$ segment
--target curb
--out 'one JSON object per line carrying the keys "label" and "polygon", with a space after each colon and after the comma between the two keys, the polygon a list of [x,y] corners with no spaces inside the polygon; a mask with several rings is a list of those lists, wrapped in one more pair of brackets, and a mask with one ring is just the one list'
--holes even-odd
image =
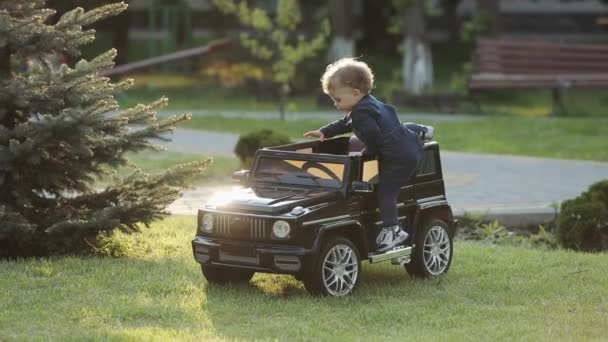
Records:
{"label": "curb", "polygon": [[483,221],[497,221],[508,227],[521,228],[529,228],[533,226],[535,229],[538,225],[545,224],[549,224],[553,222],[557,219],[559,213],[555,208],[539,207],[530,207],[526,208],[490,208],[483,210],[475,209],[471,210],[463,209],[458,209],[454,210],[454,217],[458,219],[462,218],[467,214],[478,215]]}

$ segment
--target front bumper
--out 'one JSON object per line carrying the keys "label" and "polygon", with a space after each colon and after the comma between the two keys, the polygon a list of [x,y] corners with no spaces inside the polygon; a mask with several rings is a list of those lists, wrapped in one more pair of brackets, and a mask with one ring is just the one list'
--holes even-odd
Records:
{"label": "front bumper", "polygon": [[216,265],[254,270],[259,272],[274,273],[297,273],[302,269],[312,254],[311,250],[305,248],[294,246],[281,246],[266,244],[246,242],[238,242],[225,240],[213,239],[198,236],[192,241],[193,255],[195,260],[203,265]]}

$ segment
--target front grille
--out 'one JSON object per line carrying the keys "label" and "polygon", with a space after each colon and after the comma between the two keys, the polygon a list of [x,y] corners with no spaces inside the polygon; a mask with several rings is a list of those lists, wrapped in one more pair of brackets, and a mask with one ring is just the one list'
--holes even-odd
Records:
{"label": "front grille", "polygon": [[262,240],[266,238],[268,233],[268,222],[263,219],[249,217],[245,216],[229,215],[217,215],[214,223],[217,235],[235,238],[242,238],[256,240]]}

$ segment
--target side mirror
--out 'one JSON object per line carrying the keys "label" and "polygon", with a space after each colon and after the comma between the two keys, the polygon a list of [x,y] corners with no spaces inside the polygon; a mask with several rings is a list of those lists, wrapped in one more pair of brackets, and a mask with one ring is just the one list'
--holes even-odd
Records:
{"label": "side mirror", "polygon": [[367,182],[361,181],[353,181],[351,184],[351,188],[354,193],[370,193],[374,191],[373,185]]}
{"label": "side mirror", "polygon": [[248,183],[250,171],[248,170],[241,170],[233,173],[232,178],[233,182],[238,183],[245,185]]}

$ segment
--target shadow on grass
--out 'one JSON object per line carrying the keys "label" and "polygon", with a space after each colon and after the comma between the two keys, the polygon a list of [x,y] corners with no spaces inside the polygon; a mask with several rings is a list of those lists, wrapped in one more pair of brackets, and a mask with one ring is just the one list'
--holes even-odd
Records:
{"label": "shadow on grass", "polygon": [[[288,275],[263,274],[257,273],[249,283],[222,285],[205,284],[204,289],[206,300],[201,307],[209,318],[216,332],[222,338],[234,339],[265,338],[274,338],[278,336],[300,338],[306,336],[310,338],[320,332],[314,327],[321,323],[328,330],[328,321],[336,320],[343,323],[367,321],[376,315],[389,316],[408,307],[413,307],[420,298],[428,298],[427,294],[421,296],[421,292],[437,290],[437,281],[422,281],[410,277],[402,267],[387,265],[365,265],[362,279],[359,287],[353,295],[341,298],[326,297],[309,295],[301,282]],[[298,329],[311,330],[307,333],[298,332]]]}

